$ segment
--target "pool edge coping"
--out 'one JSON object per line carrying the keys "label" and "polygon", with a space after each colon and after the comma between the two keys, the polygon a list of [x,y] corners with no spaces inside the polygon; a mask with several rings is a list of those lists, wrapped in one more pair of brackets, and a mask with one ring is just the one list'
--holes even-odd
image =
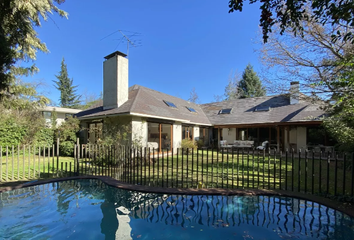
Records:
{"label": "pool edge coping", "polygon": [[194,188],[165,188],[131,184],[122,182],[110,177],[102,176],[76,176],[74,177],[57,178],[38,180],[7,187],[0,187],[0,193],[17,189],[27,187],[45,184],[55,182],[83,179],[98,179],[110,186],[122,189],[143,192],[148,192],[165,194],[196,195],[221,195],[228,196],[232,195],[243,196],[255,196],[259,195],[293,197],[318,203],[342,212],[354,218],[354,206],[349,203],[340,202],[327,198],[319,196],[296,192],[281,190],[246,189],[231,189],[209,188],[196,189]]}

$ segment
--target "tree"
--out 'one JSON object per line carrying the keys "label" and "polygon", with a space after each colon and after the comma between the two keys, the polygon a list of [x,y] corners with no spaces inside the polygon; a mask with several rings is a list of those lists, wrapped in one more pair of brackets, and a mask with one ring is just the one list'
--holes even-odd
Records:
{"label": "tree", "polygon": [[21,94],[16,87],[16,77],[23,75],[30,75],[36,73],[38,70],[34,64],[28,67],[17,66],[16,64],[20,61],[28,62],[30,60],[35,60],[37,51],[48,52],[46,45],[37,37],[37,33],[33,28],[41,25],[40,18],[42,17],[45,21],[48,17],[49,13],[55,12],[64,17],[67,17],[67,13],[59,9],[54,3],[61,4],[66,0],[35,0],[27,1],[21,0],[17,1],[13,0],[2,0],[0,3],[0,83],[0,101],[15,94]]}
{"label": "tree", "polygon": [[266,95],[266,91],[261,82],[257,74],[253,69],[252,65],[248,64],[242,75],[242,77],[238,84],[238,88],[239,98],[248,98],[265,96]]}
{"label": "tree", "polygon": [[199,103],[199,97],[197,93],[196,92],[195,88],[193,86],[193,88],[190,93],[190,98],[189,96],[188,101],[192,102],[193,103]]}
{"label": "tree", "polygon": [[352,152],[354,147],[354,55],[350,60],[343,62],[338,62],[338,64],[342,66],[342,71],[338,75],[337,79],[331,83],[334,88],[340,89],[340,91],[336,91],[332,96],[331,101],[330,100],[326,109],[330,116],[324,119],[324,125],[327,131],[337,140],[340,145],[340,150],[344,151],[348,151]]}
{"label": "tree", "polygon": [[65,63],[65,61],[63,57],[61,64],[61,69],[59,73],[56,77],[59,81],[53,81],[56,85],[55,87],[59,90],[61,94],[60,97],[60,106],[63,107],[74,108],[78,106],[80,102],[80,96],[79,96],[75,93],[76,91],[77,86],[73,86],[73,79],[68,78],[67,66]]}
{"label": "tree", "polygon": [[232,77],[232,74],[230,75],[228,80],[228,84],[225,88],[224,99],[227,100],[232,100],[240,98],[240,93],[238,87],[239,81],[240,83],[240,78],[237,72],[235,72],[235,73]]}
{"label": "tree", "polygon": [[323,99],[330,99],[333,93],[342,90],[331,83],[336,81],[338,75],[347,68],[344,63],[354,54],[354,45],[350,42],[332,41],[332,35],[339,31],[344,33],[354,30],[349,26],[345,27],[337,25],[322,25],[313,20],[309,20],[301,22],[304,36],[294,36],[291,30],[286,30],[281,36],[277,31],[271,34],[266,45],[265,43],[260,52],[261,61],[265,67],[263,71],[264,77],[269,83],[272,83],[272,89],[282,92],[289,87],[289,82],[294,81],[300,81],[304,93],[311,93]]}
{"label": "tree", "polygon": [[300,81],[302,88],[302,92],[310,96],[312,100],[320,100],[319,102],[328,115],[323,122],[326,129],[338,142],[343,147],[341,150],[353,149],[354,145],[354,93],[354,44],[349,41],[332,41],[332,35],[337,33],[338,31],[344,33],[353,31],[353,27],[349,26],[335,25],[327,24],[323,25],[311,19],[301,22],[304,32],[304,36],[294,36],[291,30],[286,30],[282,36],[278,32],[270,35],[268,43],[264,45],[261,51],[261,58],[274,85],[272,86],[278,86],[282,83],[295,80]]}
{"label": "tree", "polygon": [[[268,38],[268,34],[272,32],[272,27],[277,23],[280,27],[280,34],[284,33],[286,29],[291,30],[295,36],[300,35],[304,36],[302,21],[305,20],[310,20],[322,25],[337,25],[354,26],[354,2],[350,0],[336,1],[338,0],[290,0],[286,1],[270,0],[250,0],[251,4],[258,2],[262,3],[261,8],[260,23],[263,33],[263,41],[267,42]],[[341,39],[345,41],[349,40],[354,41],[354,32],[352,31],[347,32],[338,31],[331,36],[333,41]],[[242,11],[245,0],[229,0],[229,12]]]}

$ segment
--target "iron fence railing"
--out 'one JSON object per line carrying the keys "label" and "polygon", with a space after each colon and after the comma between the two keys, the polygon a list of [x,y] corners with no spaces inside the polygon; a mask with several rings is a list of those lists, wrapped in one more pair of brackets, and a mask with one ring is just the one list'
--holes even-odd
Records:
{"label": "iron fence railing", "polygon": [[228,149],[167,149],[160,152],[156,149],[144,148],[133,148],[122,146],[112,146],[75,144],[74,157],[67,158],[60,157],[56,146],[47,147],[13,146],[0,149],[0,178],[1,182],[84,175],[109,176],[126,183],[169,188],[215,188],[283,190],[307,193],[325,196],[337,196],[352,200],[354,193],[354,161],[353,154],[344,153],[340,155],[331,153],[319,153],[306,151],[302,152],[272,152],[252,150],[236,149],[232,150]]}

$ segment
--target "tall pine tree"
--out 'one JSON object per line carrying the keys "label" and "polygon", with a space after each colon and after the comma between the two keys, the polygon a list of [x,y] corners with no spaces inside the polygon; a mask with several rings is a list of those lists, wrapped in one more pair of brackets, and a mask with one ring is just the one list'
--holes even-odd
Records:
{"label": "tall pine tree", "polygon": [[76,94],[76,88],[78,87],[73,85],[73,79],[68,78],[67,66],[65,63],[65,61],[63,57],[61,64],[61,69],[58,75],[55,75],[58,80],[59,81],[52,81],[55,83],[55,87],[59,90],[61,94],[60,97],[60,105],[61,107],[74,108],[79,106],[80,102],[80,98],[81,97]]}
{"label": "tall pine tree", "polygon": [[257,74],[253,69],[252,65],[248,64],[242,75],[242,77],[239,83],[238,84],[238,92],[240,97],[238,98],[248,98],[265,96],[266,94],[266,90],[262,85],[262,83],[259,78]]}

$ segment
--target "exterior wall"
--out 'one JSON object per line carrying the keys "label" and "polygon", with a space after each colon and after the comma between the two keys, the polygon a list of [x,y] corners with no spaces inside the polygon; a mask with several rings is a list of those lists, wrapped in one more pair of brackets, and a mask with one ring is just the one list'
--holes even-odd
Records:
{"label": "exterior wall", "polygon": [[120,143],[124,145],[131,144],[132,138],[131,130],[132,126],[132,118],[129,116],[123,116],[121,117],[117,117],[105,118],[103,124],[103,132],[102,134],[103,138],[110,137],[115,138],[115,134],[118,134],[127,133],[127,135],[126,139],[121,139]]}
{"label": "exterior wall", "polygon": [[133,117],[132,122],[132,142],[137,144],[142,147],[147,147],[147,142],[148,126],[146,121],[144,121],[144,119],[137,117]]}
{"label": "exterior wall", "polygon": [[57,115],[56,126],[60,126],[63,122],[65,122],[66,117],[66,113],[59,113],[61,112],[57,113]]}
{"label": "exterior wall", "polygon": [[181,147],[182,137],[182,124],[180,123],[174,123],[173,126],[173,144],[174,154],[177,153],[177,148],[179,148]]}
{"label": "exterior wall", "polygon": [[104,109],[116,108],[120,106],[125,103],[128,99],[128,59],[120,55],[116,55],[106,60],[103,64],[103,103]]}
{"label": "exterior wall", "polygon": [[[307,134],[307,128],[305,127],[292,127],[289,132],[289,149],[293,147],[295,148],[293,149],[297,151],[300,149],[303,150],[307,148],[307,142],[306,144]],[[297,146],[295,147],[294,147],[294,143]]]}
{"label": "exterior wall", "polygon": [[198,141],[199,139],[200,134],[199,127],[200,126],[194,126],[193,129],[193,136],[195,141]]}
{"label": "exterior wall", "polygon": [[[67,113],[60,112],[56,112],[56,127],[60,126],[64,121],[65,123],[66,115]],[[45,121],[47,126],[50,127],[52,127],[52,117],[48,117],[44,116]],[[45,112],[51,112],[52,116],[53,114],[53,112],[49,111],[42,111]]]}
{"label": "exterior wall", "polygon": [[300,148],[302,151],[306,149],[307,147],[306,141],[307,137],[306,134],[307,136],[307,131],[306,127],[297,127],[297,147],[298,151]]}
{"label": "exterior wall", "polygon": [[233,144],[236,136],[236,128],[223,128],[222,131],[223,131],[222,136],[223,136],[223,140],[226,140],[228,144]]}

